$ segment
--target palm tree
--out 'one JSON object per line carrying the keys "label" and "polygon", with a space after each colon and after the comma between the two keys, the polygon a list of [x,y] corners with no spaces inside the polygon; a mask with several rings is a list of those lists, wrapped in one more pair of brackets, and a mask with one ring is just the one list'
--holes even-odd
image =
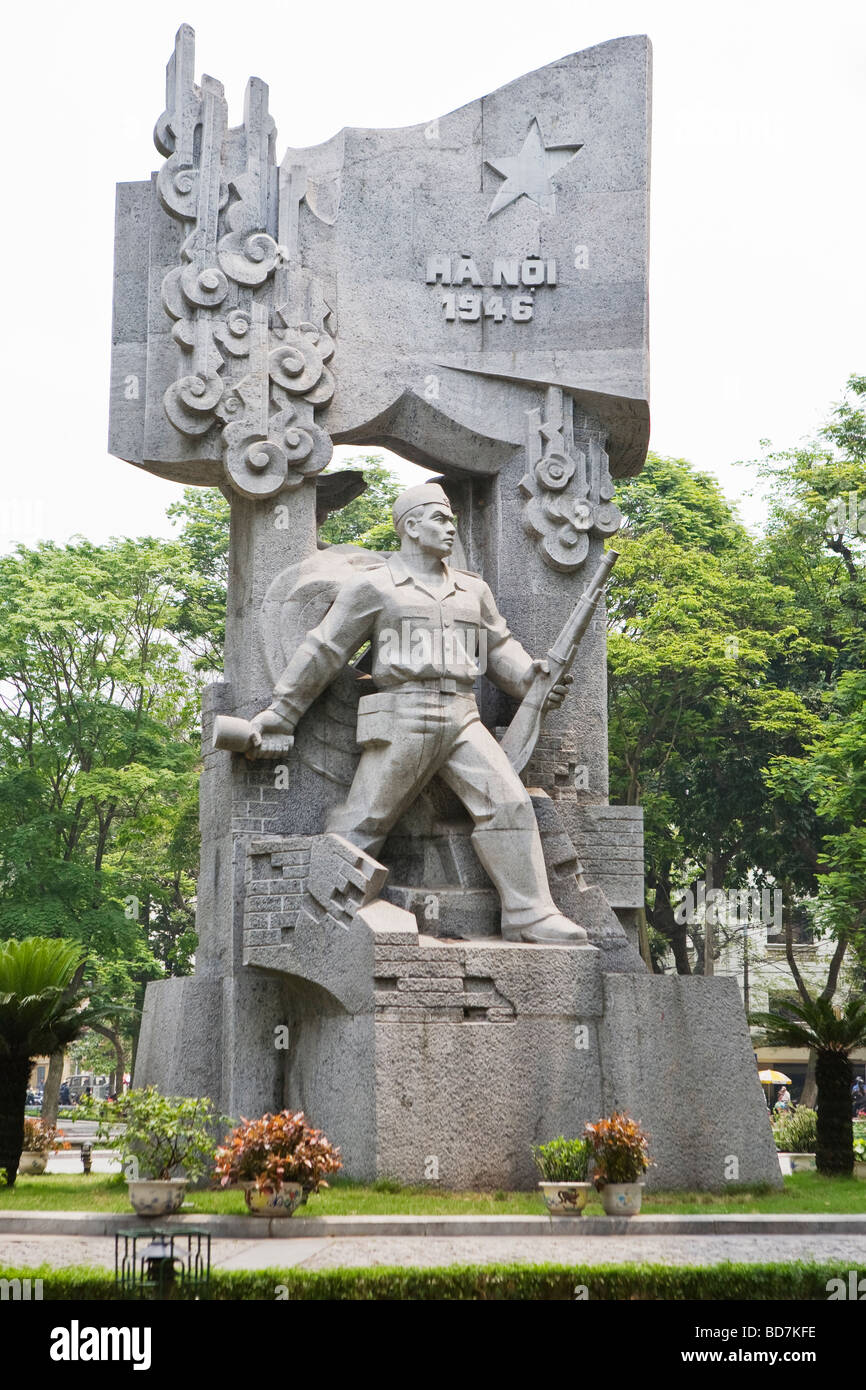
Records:
{"label": "palm tree", "polygon": [[790,1000],[774,1011],[752,1015],[751,1022],[765,1031],[768,1046],[813,1048],[816,1054],[817,1110],[816,1166],[818,1171],[830,1175],[850,1175],[853,1170],[853,1136],[850,1094],[851,1082],[849,1057],[852,1050],[866,1044],[866,1000],[851,1000],[838,1017],[828,999],[819,998],[814,1000]]}
{"label": "palm tree", "polygon": [[84,964],[79,946],[57,939],[33,938],[0,942],[0,1171],[9,1187],[14,1185],[22,1148],[27,1087],[34,1058],[67,1047],[96,1016],[84,1007],[87,994],[79,987]]}

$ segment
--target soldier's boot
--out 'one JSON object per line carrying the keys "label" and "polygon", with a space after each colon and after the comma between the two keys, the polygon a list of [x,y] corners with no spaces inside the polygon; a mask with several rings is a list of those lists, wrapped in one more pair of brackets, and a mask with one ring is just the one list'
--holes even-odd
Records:
{"label": "soldier's boot", "polygon": [[502,938],[507,941],[544,944],[581,945],[588,941],[585,930],[560,914],[550,894],[540,838],[530,803],[527,816],[522,807],[512,813],[515,819],[526,817],[526,825],[512,828],[476,828],[471,838],[479,859],[499,892],[502,907],[501,926]]}
{"label": "soldier's boot", "polygon": [[524,942],[542,944],[558,944],[575,945],[588,942],[588,938],[586,930],[561,914],[557,913],[543,919],[539,922],[521,930],[520,937]]}

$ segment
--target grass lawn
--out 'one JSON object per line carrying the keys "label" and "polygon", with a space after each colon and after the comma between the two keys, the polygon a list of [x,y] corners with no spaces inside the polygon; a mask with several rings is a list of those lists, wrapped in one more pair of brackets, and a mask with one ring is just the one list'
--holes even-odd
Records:
{"label": "grass lawn", "polygon": [[[656,1192],[644,1194],[644,1214],[696,1214],[761,1213],[866,1214],[866,1182],[856,1179],[826,1178],[812,1172],[785,1177],[783,1191],[734,1187],[722,1193]],[[307,1202],[303,1216],[350,1215],[415,1215],[544,1214],[544,1203],[538,1193],[439,1192],[426,1187],[403,1187],[387,1180],[367,1185],[336,1178],[331,1187]],[[19,1178],[12,1190],[0,1186],[0,1213],[7,1210],[132,1212],[127,1198],[125,1178],[112,1175],[47,1175]],[[200,1191],[190,1193],[185,1211],[201,1213],[239,1214],[246,1211],[242,1192]],[[588,1215],[602,1215],[601,1202],[593,1195],[587,1208]]]}

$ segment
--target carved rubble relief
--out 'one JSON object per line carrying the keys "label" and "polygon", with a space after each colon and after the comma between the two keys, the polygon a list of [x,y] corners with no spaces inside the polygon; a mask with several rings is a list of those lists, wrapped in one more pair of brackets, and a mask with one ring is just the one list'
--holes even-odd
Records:
{"label": "carved rubble relief", "polygon": [[[166,109],[155,125],[154,141],[166,160],[156,179],[161,206],[188,229],[179,264],[162,281],[162,305],[174,324],[171,334],[180,351],[179,373],[163,394],[167,419],[182,434],[193,439],[220,428],[228,480],[238,493],[263,499],[322,471],[332,455],[330,436],[313,418],[334,396],[334,379],[327,364],[334,354],[335,317],[319,283],[304,282],[298,262],[297,213],[307,183],[300,169],[278,172],[274,157],[275,125],[267,110],[268,86],[255,77],[248,82],[243,126],[229,131],[222,84],[207,76],[194,85],[194,32],[185,24],[178,33],[175,52],[168,65]],[[313,311],[313,322],[304,314],[304,305]]]}
{"label": "carved rubble relief", "polygon": [[596,420],[575,410],[574,399],[560,388],[552,386],[547,389],[544,411],[537,408],[527,412],[527,470],[518,487],[526,499],[524,518],[525,529],[541,544],[542,557],[551,568],[566,574],[582,566],[589,550],[589,536],[610,537],[622,526],[622,513],[613,501],[614,487],[608,465],[605,436]]}
{"label": "carved rubble relief", "polygon": [[[291,946],[296,935],[308,928],[348,930],[357,911],[374,901],[383,887],[386,872],[375,860],[336,834],[274,837],[252,840],[248,847],[245,882],[245,916],[244,943],[247,950],[276,945]],[[498,989],[494,978],[479,974],[462,946],[447,944],[393,944],[393,938],[376,946],[373,982],[375,1015],[381,1020],[509,1023],[516,1017],[515,1004]]]}
{"label": "carved rubble relief", "polygon": [[379,896],[388,872],[372,857],[337,834],[252,839],[248,847],[246,873],[245,942],[247,946],[284,944],[301,924],[349,928],[357,911]]}

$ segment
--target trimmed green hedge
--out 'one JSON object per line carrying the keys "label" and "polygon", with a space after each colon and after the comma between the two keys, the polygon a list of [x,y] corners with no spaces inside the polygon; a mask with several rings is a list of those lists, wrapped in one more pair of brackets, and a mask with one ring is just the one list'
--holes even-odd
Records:
{"label": "trimmed green hedge", "polygon": [[[280,1286],[283,1298],[293,1301],[442,1301],[574,1301],[579,1295],[590,1300],[714,1301],[771,1299],[827,1301],[827,1281],[846,1273],[838,1261],[833,1264],[722,1264],[706,1267],[673,1267],[635,1264],[583,1266],[503,1264],[418,1268],[339,1269],[317,1272],[293,1270],[214,1271],[209,1298],[220,1301],[275,1301]],[[118,1299],[112,1271],[78,1267],[56,1270],[43,1265],[37,1269],[0,1268],[0,1279],[42,1278],[44,1301],[112,1301]]]}

